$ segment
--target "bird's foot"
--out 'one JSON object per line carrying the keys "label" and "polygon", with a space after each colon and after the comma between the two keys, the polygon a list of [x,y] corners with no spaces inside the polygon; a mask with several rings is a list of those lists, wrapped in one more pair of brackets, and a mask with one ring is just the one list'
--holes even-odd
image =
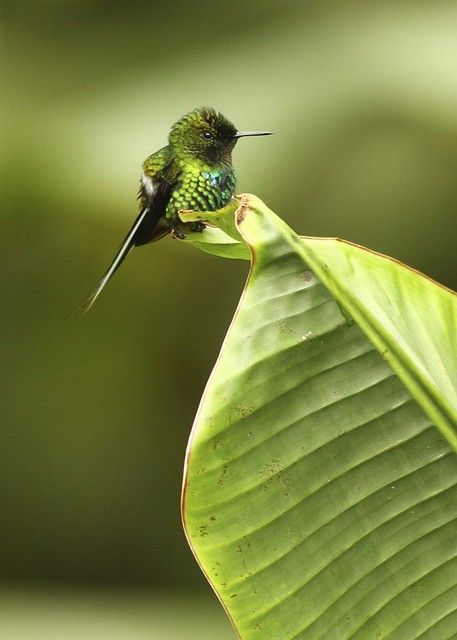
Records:
{"label": "bird's foot", "polygon": [[200,220],[202,213],[190,210],[180,210],[179,212],[180,220],[176,220],[170,223],[170,235],[175,238],[182,240],[185,238],[185,231],[196,232],[202,233],[206,226],[205,223]]}
{"label": "bird's foot", "polygon": [[189,223],[188,222],[190,230],[194,232],[203,232],[206,226],[203,222],[199,221],[194,221]]}
{"label": "bird's foot", "polygon": [[171,226],[170,224],[170,235],[171,237],[176,239],[183,240],[185,239],[185,235],[181,229],[176,225],[172,224]]}

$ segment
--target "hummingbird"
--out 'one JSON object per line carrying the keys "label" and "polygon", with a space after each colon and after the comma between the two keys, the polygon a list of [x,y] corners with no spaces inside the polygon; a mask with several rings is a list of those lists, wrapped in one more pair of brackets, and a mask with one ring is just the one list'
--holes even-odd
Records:
{"label": "hummingbird", "polygon": [[83,312],[90,308],[133,247],[140,246],[157,240],[169,234],[179,239],[184,239],[186,231],[203,231],[205,225],[200,222],[181,222],[178,214],[179,210],[214,211],[228,204],[234,194],[236,178],[232,163],[232,150],[240,137],[272,135],[271,131],[240,131],[222,114],[209,107],[203,107],[193,110],[182,117],[171,127],[167,145],[146,158],[143,164],[138,197],[140,211],[109,267],[93,291],[83,304]]}

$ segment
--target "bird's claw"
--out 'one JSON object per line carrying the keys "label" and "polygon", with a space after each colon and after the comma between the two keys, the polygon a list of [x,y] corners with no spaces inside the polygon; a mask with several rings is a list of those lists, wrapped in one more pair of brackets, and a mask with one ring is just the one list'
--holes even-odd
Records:
{"label": "bird's claw", "polygon": [[176,239],[183,240],[185,239],[185,235],[181,229],[174,225],[170,225],[170,235],[171,237]]}
{"label": "bird's claw", "polygon": [[192,232],[203,232],[206,226],[203,222],[199,221],[194,221],[189,223],[189,226]]}
{"label": "bird's claw", "polygon": [[[182,240],[186,237],[183,231],[183,227],[193,232],[203,232],[206,226],[199,218],[201,217],[201,213],[188,209],[183,209],[178,211],[181,222],[176,221],[175,223],[170,225],[170,235],[175,238]],[[189,220],[185,219],[188,217],[192,218]]]}

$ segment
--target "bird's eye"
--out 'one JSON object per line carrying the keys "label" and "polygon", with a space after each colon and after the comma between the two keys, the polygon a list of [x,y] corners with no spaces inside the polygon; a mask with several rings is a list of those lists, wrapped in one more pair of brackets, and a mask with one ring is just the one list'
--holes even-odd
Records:
{"label": "bird's eye", "polygon": [[202,135],[202,136],[205,140],[209,140],[213,138],[213,136],[211,132],[209,131],[204,131]]}

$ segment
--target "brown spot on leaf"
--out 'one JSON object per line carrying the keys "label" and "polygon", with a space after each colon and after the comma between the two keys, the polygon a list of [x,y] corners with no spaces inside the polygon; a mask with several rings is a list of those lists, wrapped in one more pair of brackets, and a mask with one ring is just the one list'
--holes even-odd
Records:
{"label": "brown spot on leaf", "polygon": [[244,222],[247,212],[247,207],[243,205],[241,205],[238,209],[236,213],[236,219],[238,224],[242,224],[242,222]]}
{"label": "brown spot on leaf", "polygon": [[240,199],[240,205],[236,211],[235,215],[236,217],[236,224],[241,225],[244,221],[249,209],[248,198],[247,196],[241,194]]}
{"label": "brown spot on leaf", "polygon": [[251,402],[243,402],[233,407],[234,410],[241,418],[242,419],[247,417],[255,411],[255,404]]}
{"label": "brown spot on leaf", "polygon": [[267,478],[263,485],[263,491],[266,492],[270,490],[275,490],[280,492],[285,497],[289,495],[289,479],[284,475],[280,461],[278,459],[274,459],[265,465],[259,473],[263,476]]}
{"label": "brown spot on leaf", "polygon": [[280,333],[292,333],[292,330],[288,322],[284,319],[280,319],[275,323]]}
{"label": "brown spot on leaf", "polygon": [[224,478],[227,471],[227,464],[224,464],[221,474],[220,474],[218,479],[217,482],[218,485],[222,485],[224,482]]}

